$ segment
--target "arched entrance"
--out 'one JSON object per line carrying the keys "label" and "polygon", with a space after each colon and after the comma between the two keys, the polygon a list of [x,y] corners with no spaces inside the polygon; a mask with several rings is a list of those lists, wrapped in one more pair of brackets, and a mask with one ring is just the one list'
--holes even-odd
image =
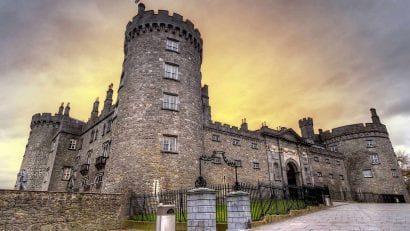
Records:
{"label": "arched entrance", "polygon": [[295,164],[291,162],[288,162],[286,166],[287,182],[289,186],[298,186],[297,172],[297,168]]}

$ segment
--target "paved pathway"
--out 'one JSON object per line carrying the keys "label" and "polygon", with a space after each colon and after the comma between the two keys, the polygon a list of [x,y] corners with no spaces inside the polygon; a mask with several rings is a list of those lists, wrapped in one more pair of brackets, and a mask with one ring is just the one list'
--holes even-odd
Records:
{"label": "paved pathway", "polygon": [[410,204],[381,204],[359,203],[335,203],[335,207],[298,217],[289,219],[282,222],[256,227],[251,230],[285,230],[289,231],[300,230],[384,230],[391,230],[410,231]]}

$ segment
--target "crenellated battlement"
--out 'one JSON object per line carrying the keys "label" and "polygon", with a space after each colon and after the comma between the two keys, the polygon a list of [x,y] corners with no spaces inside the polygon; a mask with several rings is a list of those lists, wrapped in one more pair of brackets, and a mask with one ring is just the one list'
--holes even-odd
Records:
{"label": "crenellated battlement", "polygon": [[61,115],[53,115],[50,113],[37,113],[32,116],[32,118],[30,126],[32,128],[38,126],[45,126],[47,125],[56,126],[60,125],[61,121]]}
{"label": "crenellated battlement", "polygon": [[310,147],[309,148],[309,152],[312,154],[317,154],[325,156],[328,156],[336,158],[345,159],[345,156],[341,153],[336,151],[332,151],[328,149],[312,146]]}
{"label": "crenellated battlement", "polygon": [[211,129],[239,136],[242,136],[247,137],[253,139],[259,139],[259,134],[255,132],[247,130],[242,130],[238,127],[229,125],[227,124],[223,124],[220,122],[215,121],[211,121],[210,123],[206,125],[206,127]]}
{"label": "crenellated battlement", "polygon": [[299,127],[309,126],[313,126],[313,119],[309,117],[301,119],[299,121]]}
{"label": "crenellated battlement", "polygon": [[202,47],[203,41],[200,34],[199,30],[195,28],[193,23],[189,19],[184,20],[180,14],[174,13],[171,16],[168,10],[158,10],[158,13],[156,13],[152,10],[144,11],[145,7],[143,7],[139,12],[133,19],[132,21],[127,24],[126,31],[126,42],[130,41],[141,34],[150,32],[155,31],[160,31],[167,32],[178,35],[190,41],[199,52],[202,53]]}
{"label": "crenellated battlement", "polygon": [[331,131],[324,131],[321,135],[321,139],[324,141],[343,136],[352,135],[361,133],[365,133],[376,132],[388,134],[386,126],[382,124],[370,123],[364,123],[366,124],[359,123],[361,124],[356,124],[348,125],[332,129]]}

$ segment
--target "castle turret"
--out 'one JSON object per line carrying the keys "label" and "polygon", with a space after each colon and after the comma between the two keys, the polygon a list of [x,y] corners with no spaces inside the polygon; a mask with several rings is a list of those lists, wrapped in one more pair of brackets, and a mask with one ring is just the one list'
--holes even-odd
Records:
{"label": "castle turret", "polygon": [[109,113],[107,112],[111,111],[113,99],[112,100],[113,94],[113,86],[112,82],[109,86],[109,87],[106,94],[106,98],[104,102],[104,106],[102,112],[102,114]]}
{"label": "castle turret", "polygon": [[209,104],[208,86],[209,85],[204,85],[201,90],[202,94],[202,99],[203,115],[204,123],[207,124],[211,121],[211,108]]}
{"label": "castle turret", "polygon": [[104,175],[106,179],[102,187],[102,192],[126,192],[130,190],[140,192],[152,192],[153,187],[157,190],[165,190],[192,187],[198,175],[198,159],[203,153],[203,108],[201,90],[202,41],[200,33],[189,20],[184,20],[182,16],[175,13],[171,15],[166,10],[159,10],[157,14],[150,10],[146,12],[143,4],[138,5],[138,14],[126,27],[124,48],[125,56],[121,85],[118,92],[118,107],[113,131],[112,150]]}
{"label": "castle turret", "polygon": [[93,108],[91,113],[91,117],[90,119],[91,121],[96,119],[98,118],[99,110],[98,112],[99,104],[99,99],[98,96],[93,104]]}
{"label": "castle turret", "polygon": [[372,108],[370,109],[371,113],[371,118],[373,123],[377,124],[381,124],[379,116],[377,114],[376,109]]}
{"label": "castle turret", "polygon": [[28,177],[27,186],[28,184],[27,190],[40,191],[44,189],[42,189],[43,179],[51,172],[47,168],[49,153],[53,150],[53,146],[52,142],[53,138],[59,129],[61,121],[61,116],[57,115],[53,115],[50,113],[39,113],[32,116],[30,127],[31,129],[30,133],[23,158],[21,165],[20,170],[26,170]]}
{"label": "castle turret", "polygon": [[69,116],[70,108],[70,103],[67,103],[67,104],[64,110],[64,116]]}
{"label": "castle turret", "polygon": [[309,117],[308,118],[304,118],[300,120],[299,121],[299,126],[301,130],[302,136],[307,142],[312,143],[314,142],[314,134],[313,119]]}

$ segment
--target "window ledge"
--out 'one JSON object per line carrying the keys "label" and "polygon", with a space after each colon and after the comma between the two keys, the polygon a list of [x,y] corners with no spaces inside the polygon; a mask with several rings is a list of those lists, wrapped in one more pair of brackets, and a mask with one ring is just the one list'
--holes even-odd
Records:
{"label": "window ledge", "polygon": [[180,82],[180,78],[176,79],[175,78],[165,77],[164,75],[163,79],[172,80],[170,81]]}
{"label": "window ledge", "polygon": [[166,108],[160,108],[163,110],[168,111],[179,112],[179,110],[177,110]]}
{"label": "window ledge", "polygon": [[165,48],[165,50],[171,52],[175,53],[180,54],[180,51],[173,50],[171,49]]}
{"label": "window ledge", "polygon": [[168,154],[180,154],[178,152],[172,151],[166,151],[162,150],[161,153]]}

